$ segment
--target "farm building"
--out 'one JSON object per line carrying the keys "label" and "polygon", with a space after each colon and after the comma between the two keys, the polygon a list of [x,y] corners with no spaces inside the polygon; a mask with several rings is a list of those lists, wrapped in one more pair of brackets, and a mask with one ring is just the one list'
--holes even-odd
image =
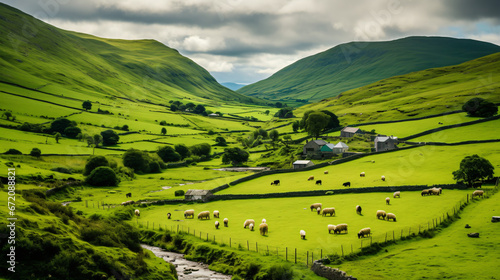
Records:
{"label": "farm building", "polygon": [[303,154],[316,154],[320,152],[322,146],[323,146],[329,143],[323,140],[313,140],[306,143],[303,148]]}
{"label": "farm building", "polygon": [[212,113],[207,116],[211,117],[219,117],[219,114],[213,113]]}
{"label": "farm building", "polygon": [[398,141],[397,137],[390,136],[377,136],[374,141],[375,145],[375,152],[384,151],[395,149],[397,148]]}
{"label": "farm building", "polygon": [[346,152],[347,152],[349,147],[344,143],[342,142],[340,142],[335,145],[330,143],[328,143],[322,146],[320,150],[321,154],[340,154]]}
{"label": "farm building", "polygon": [[359,128],[353,127],[344,127],[341,131],[340,137],[352,137],[356,134],[362,134],[362,132]]}
{"label": "farm building", "polygon": [[314,163],[312,161],[308,160],[298,160],[293,163],[293,169],[296,169],[308,167],[314,165]]}
{"label": "farm building", "polygon": [[[334,147],[334,152],[337,153],[343,153],[347,152],[349,148],[348,145],[342,142],[337,143]],[[336,151],[338,152],[335,152]]]}
{"label": "farm building", "polygon": [[185,194],[185,199],[188,200],[204,200],[208,197],[212,195],[211,191],[209,190],[205,190],[189,189]]}

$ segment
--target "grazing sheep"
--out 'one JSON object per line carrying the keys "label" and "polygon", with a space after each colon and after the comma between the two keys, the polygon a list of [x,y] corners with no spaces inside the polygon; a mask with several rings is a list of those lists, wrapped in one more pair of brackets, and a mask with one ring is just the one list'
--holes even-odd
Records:
{"label": "grazing sheep", "polygon": [[324,174],[328,174],[330,172],[328,171],[324,171]]}
{"label": "grazing sheep", "polygon": [[261,223],[259,227],[260,233],[262,235],[267,235],[268,231],[268,227],[267,223]]}
{"label": "grazing sheep", "polygon": [[254,229],[254,223],[251,223],[249,226],[250,231],[253,231]]}
{"label": "grazing sheep", "polygon": [[205,219],[210,219],[210,212],[208,211],[203,211],[198,214],[198,219],[202,219],[207,218]]}
{"label": "grazing sheep", "polygon": [[371,229],[369,228],[364,228],[360,230],[358,234],[358,240],[360,237],[364,237],[367,236],[371,234]]}
{"label": "grazing sheep", "polygon": [[394,191],[393,198],[399,197],[397,198],[400,198],[400,191],[396,191],[395,193]]}
{"label": "grazing sheep", "polygon": [[262,219],[262,223],[267,223],[266,219]]}
{"label": "grazing sheep", "polygon": [[429,192],[431,191],[428,189],[424,189],[423,191],[422,189],[421,196],[427,195],[431,194]]}
{"label": "grazing sheep", "polygon": [[304,230],[300,230],[300,233],[301,239],[305,239],[306,236],[306,232]]}
{"label": "grazing sheep", "polygon": [[317,211],[318,216],[321,212],[321,208],[319,207],[316,209]]}
{"label": "grazing sheep", "polygon": [[127,193],[126,196],[126,198],[129,198],[133,195],[131,193]]}
{"label": "grazing sheep", "polygon": [[392,213],[388,213],[386,217],[387,217],[387,221],[390,221],[388,220],[393,219],[394,222],[396,222],[396,215]]}
{"label": "grazing sheep", "polygon": [[348,230],[348,225],[344,223],[342,224],[340,224],[336,225],[334,230],[334,234],[339,233],[340,235],[341,231],[346,231],[347,234]]}
{"label": "grazing sheep", "polygon": [[357,205],[356,208],[356,213],[360,215],[361,215],[362,209],[360,205]]}
{"label": "grazing sheep", "polygon": [[130,200],[129,201],[123,202],[122,201],[121,205],[125,206],[129,205],[134,204],[134,201]]}
{"label": "grazing sheep", "polygon": [[345,187],[350,187],[351,185],[351,183],[349,182],[344,182],[343,185]]}
{"label": "grazing sheep", "polygon": [[438,197],[440,193],[439,189],[433,188],[431,189],[429,189],[428,192],[429,195],[438,195]]}
{"label": "grazing sheep", "polygon": [[381,216],[383,220],[384,218],[385,220],[386,214],[387,213],[383,210],[377,210],[376,215],[377,215],[377,219],[379,219]]}
{"label": "grazing sheep", "polygon": [[170,219],[171,219],[171,213],[167,213],[167,218]]}
{"label": "grazing sheep", "polygon": [[315,203],[310,206],[311,211],[315,210],[319,207],[320,209],[322,206],[322,204],[320,203]]}
{"label": "grazing sheep", "polygon": [[365,177],[365,172],[361,172],[360,175],[360,177]]}
{"label": "grazing sheep", "polygon": [[388,197],[387,196],[385,200],[387,205],[390,205],[390,198]]}
{"label": "grazing sheep", "polygon": [[214,218],[219,218],[219,211],[218,210],[214,210],[213,213]]}
{"label": "grazing sheep", "polygon": [[337,226],[329,224],[328,227],[328,232],[331,233],[331,231],[335,231],[335,227]]}
{"label": "grazing sheep", "polygon": [[220,225],[218,221],[215,221],[215,228],[218,229],[219,229],[219,225]]}
{"label": "grazing sheep", "polygon": [[479,197],[483,197],[484,193],[484,191],[482,190],[476,190],[472,193],[472,197],[479,196]]}
{"label": "grazing sheep", "polygon": [[322,216],[327,216],[325,215],[330,214],[330,216],[336,215],[335,214],[335,208],[331,207],[332,208],[324,208],[323,211]]}
{"label": "grazing sheep", "polygon": [[322,180],[317,180],[316,183],[316,185],[322,185]]}
{"label": "grazing sheep", "polygon": [[193,219],[194,217],[194,215],[195,213],[193,209],[189,210],[184,211],[184,217],[187,218],[191,216]]}
{"label": "grazing sheep", "polygon": [[245,220],[244,224],[244,228],[245,228],[251,224],[255,224],[255,221],[252,219],[248,219],[246,220]]}
{"label": "grazing sheep", "polygon": [[308,179],[308,181],[314,180],[314,176],[310,176]]}
{"label": "grazing sheep", "polygon": [[385,181],[386,179],[384,175],[382,175],[381,178],[382,181]]}
{"label": "grazing sheep", "polygon": [[275,180],[270,184],[273,185],[280,185],[280,180]]}
{"label": "grazing sheep", "polygon": [[137,208],[135,211],[136,212],[134,212],[137,217],[141,216],[140,215],[140,212]]}
{"label": "grazing sheep", "polygon": [[224,227],[228,227],[228,218],[224,218],[223,223],[224,223]]}

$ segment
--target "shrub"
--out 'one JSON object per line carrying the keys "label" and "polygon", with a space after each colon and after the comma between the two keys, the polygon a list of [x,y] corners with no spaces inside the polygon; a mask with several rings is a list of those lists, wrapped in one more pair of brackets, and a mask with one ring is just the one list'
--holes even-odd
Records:
{"label": "shrub", "polygon": [[184,190],[176,190],[174,194],[176,195],[174,196],[184,196],[185,192]]}
{"label": "shrub", "polygon": [[161,171],[161,169],[159,163],[156,161],[152,161],[150,162],[149,163],[149,172],[152,173],[160,173]]}
{"label": "shrub", "polygon": [[119,136],[112,130],[106,130],[101,132],[101,135],[103,139],[103,145],[108,146],[117,144],[119,140]]}
{"label": "shrub", "polygon": [[22,152],[18,151],[20,150],[14,149],[10,149],[3,154],[19,155],[22,155]]}
{"label": "shrub", "polygon": [[96,168],[95,168],[86,179],[86,183],[87,183],[94,186],[114,186],[118,185],[119,181],[119,180],[114,171],[110,167],[106,166],[101,166]]}
{"label": "shrub", "polygon": [[69,126],[71,127],[67,127],[64,131],[64,134],[69,138],[76,139],[78,135],[79,134],[81,133],[81,129],[75,126]]}
{"label": "shrub", "polygon": [[38,158],[41,156],[41,150],[38,148],[33,148],[30,153],[30,155]]}
{"label": "shrub", "polygon": [[180,160],[181,159],[181,155],[177,152],[170,146],[162,146],[164,147],[159,147],[157,151],[158,156],[165,162],[176,162]]}
{"label": "shrub", "polygon": [[72,171],[69,169],[62,167],[55,167],[57,168],[53,168],[49,170],[53,171],[66,174],[72,174]]}
{"label": "shrub", "polygon": [[93,156],[89,158],[88,158],[83,174],[87,176],[88,175],[96,168],[102,166],[109,166],[109,161],[103,156]]}
{"label": "shrub", "polygon": [[191,153],[189,149],[186,145],[182,144],[176,144],[174,147],[175,151],[181,156],[181,159],[183,159],[190,156]]}
{"label": "shrub", "polygon": [[493,103],[482,98],[480,98],[476,97],[469,100],[462,106],[462,110],[468,113],[468,115],[475,117],[490,117],[496,115],[498,111],[498,107]]}
{"label": "shrub", "polygon": [[64,133],[65,129],[71,126],[74,126],[74,123],[69,120],[65,118],[62,118],[55,120],[51,123],[50,130],[53,132],[58,132],[62,134]]}

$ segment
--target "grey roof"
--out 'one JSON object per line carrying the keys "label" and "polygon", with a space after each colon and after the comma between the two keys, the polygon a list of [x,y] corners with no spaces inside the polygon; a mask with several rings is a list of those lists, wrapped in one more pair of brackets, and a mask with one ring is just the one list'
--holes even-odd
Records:
{"label": "grey roof", "polygon": [[199,196],[206,195],[211,193],[210,190],[204,190],[194,189],[190,189],[186,191],[185,195],[194,195]]}
{"label": "grey roof", "polygon": [[312,162],[309,160],[298,160],[292,163],[295,164],[307,164]]}
{"label": "grey roof", "polygon": [[359,128],[353,127],[344,127],[342,130],[343,132],[354,133],[358,132],[359,130]]}
{"label": "grey roof", "polygon": [[391,137],[383,136],[379,136],[375,138],[376,142],[385,142],[389,140],[390,139],[397,140],[397,137]]}
{"label": "grey roof", "polygon": [[336,144],[335,147],[338,148],[348,148],[348,145],[344,144],[346,143],[340,142]]}
{"label": "grey roof", "polygon": [[310,142],[313,142],[319,145],[320,146],[322,146],[329,143],[323,140],[313,140]]}
{"label": "grey roof", "polygon": [[327,147],[331,149],[332,149],[336,146],[333,144],[329,143],[325,145],[327,146]]}

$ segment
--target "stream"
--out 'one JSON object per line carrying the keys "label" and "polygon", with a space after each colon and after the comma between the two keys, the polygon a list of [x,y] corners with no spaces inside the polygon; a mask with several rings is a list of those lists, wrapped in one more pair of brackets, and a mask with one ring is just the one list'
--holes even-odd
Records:
{"label": "stream", "polygon": [[142,248],[149,250],[156,256],[161,258],[166,261],[175,265],[178,277],[178,279],[185,280],[201,279],[212,280],[227,280],[231,279],[231,275],[227,275],[212,271],[208,269],[208,265],[205,264],[187,260],[183,257],[183,254],[175,253],[166,251],[161,248],[147,245],[145,244],[141,244]]}

